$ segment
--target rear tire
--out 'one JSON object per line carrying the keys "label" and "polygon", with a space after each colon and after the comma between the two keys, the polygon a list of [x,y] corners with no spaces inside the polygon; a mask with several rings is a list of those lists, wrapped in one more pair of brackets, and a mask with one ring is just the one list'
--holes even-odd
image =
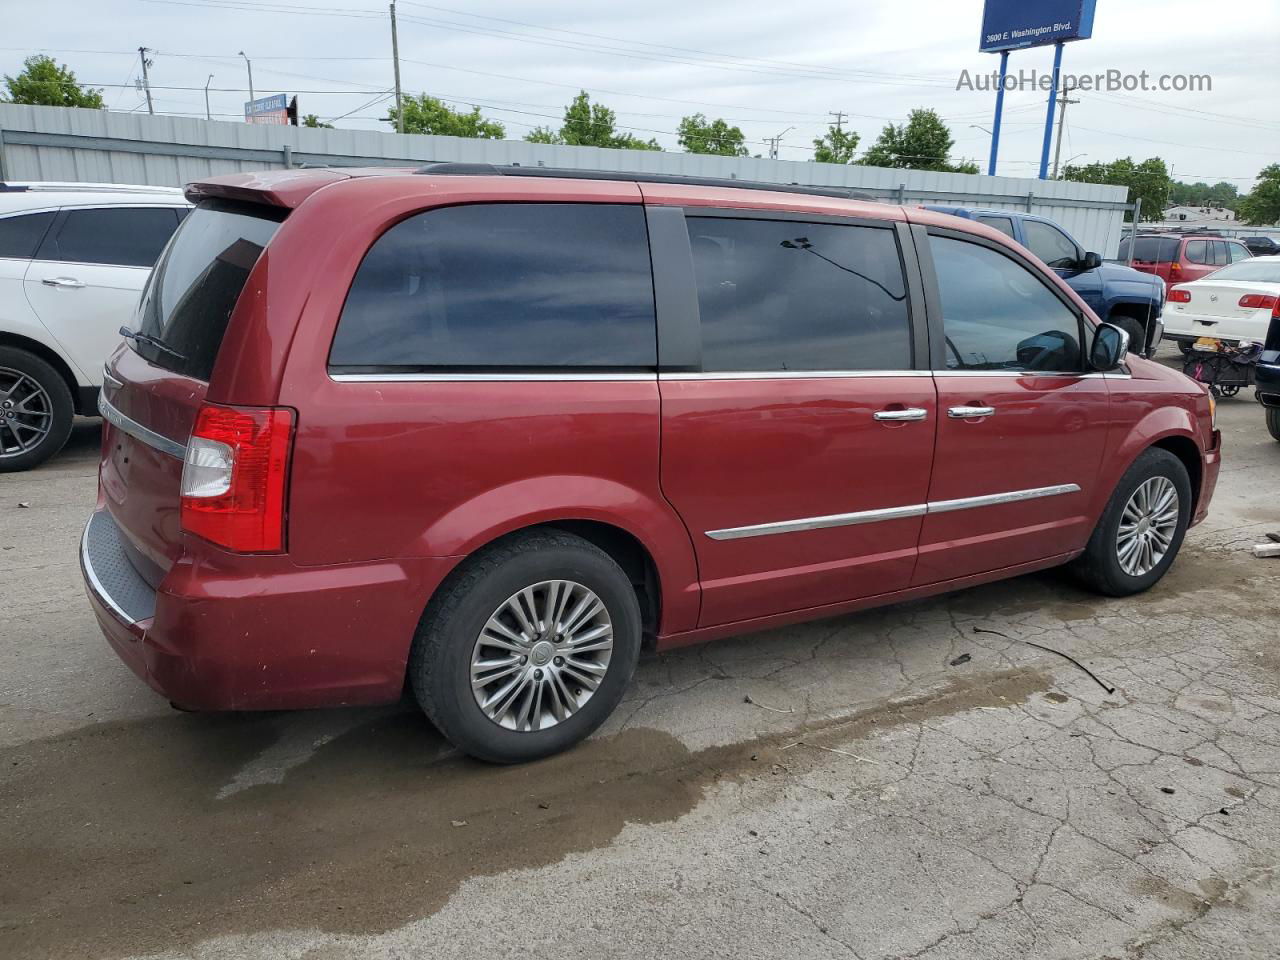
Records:
{"label": "rear tire", "polygon": [[1274,440],[1280,441],[1280,408],[1266,408],[1266,422],[1268,430]]}
{"label": "rear tire", "polygon": [[28,351],[12,347],[0,347],[0,472],[24,471],[39,465],[57,453],[66,443],[73,425],[74,405],[68,384],[49,363]]}
{"label": "rear tire", "polygon": [[[583,539],[549,528],[515,535],[464,561],[430,602],[415,635],[409,663],[410,682],[420,706],[445,737],[469,755],[495,763],[525,762],[563,751],[588,736],[615,710],[632,676],[640,651],[642,623],[637,594],[625,573],[607,553]],[[574,618],[578,603],[586,601],[584,610],[600,612]],[[501,692],[511,683],[520,685],[505,697]],[[607,637],[612,647],[602,649]]]}
{"label": "rear tire", "polygon": [[1097,524],[1084,553],[1073,565],[1077,576],[1088,586],[1105,595],[1119,597],[1140,593],[1150,588],[1162,578],[1176,557],[1189,525],[1193,505],[1191,484],[1186,468],[1176,456],[1162,449],[1150,448],[1139,456],[1121,478]]}

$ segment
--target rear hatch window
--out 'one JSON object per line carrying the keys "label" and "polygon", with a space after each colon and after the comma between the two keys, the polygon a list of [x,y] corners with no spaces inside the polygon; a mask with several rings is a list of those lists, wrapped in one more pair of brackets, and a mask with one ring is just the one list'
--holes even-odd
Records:
{"label": "rear hatch window", "polygon": [[255,263],[288,211],[276,208],[220,201],[204,201],[188,215],[163,253],[144,290],[139,313],[140,332],[159,343],[133,340],[133,348],[150,363],[176,373],[208,382],[232,312]]}
{"label": "rear hatch window", "polygon": [[1128,260],[1130,245],[1133,245],[1133,260],[1150,263],[1170,262],[1176,259],[1179,241],[1177,237],[1140,237],[1134,241],[1127,237],[1122,240],[1119,249],[1119,259]]}

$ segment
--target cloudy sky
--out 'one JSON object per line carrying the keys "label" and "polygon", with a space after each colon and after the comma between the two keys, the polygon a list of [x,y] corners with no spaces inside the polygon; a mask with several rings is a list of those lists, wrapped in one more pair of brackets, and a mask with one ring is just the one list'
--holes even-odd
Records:
{"label": "cloudy sky", "polygon": [[[624,4],[560,0],[442,0],[454,7],[398,0],[403,87],[463,105],[477,104],[517,139],[539,123],[557,125],[565,103],[581,88],[617,111],[619,125],[674,150],[679,117],[699,110],[741,126],[753,153],[766,151],[764,139],[783,133],[781,158],[807,160],[832,111],[842,111],[868,147],[889,120],[901,120],[913,106],[930,106],[947,118],[956,141],[953,155],[986,161],[994,93],[955,89],[962,71],[980,75],[996,69],[999,57],[977,52],[982,0],[812,0],[802,3],[753,0],[661,0]],[[204,85],[211,73],[211,112],[228,121],[240,115],[248,84],[241,49],[252,58],[255,93],[297,93],[303,110],[352,128],[381,129],[392,79],[386,4],[371,0],[60,0],[55,3],[22,3],[20,15],[2,17],[0,72],[14,74],[30,52],[49,52],[67,63],[81,80],[103,87],[109,108],[124,111],[147,109],[134,83],[139,73],[137,46],[153,47],[152,81],[157,112],[204,116]],[[1082,162],[1162,156],[1180,180],[1230,181],[1247,190],[1259,168],[1280,160],[1280,69],[1274,56],[1280,32],[1280,3],[1270,0],[1210,4],[1200,0],[1099,0],[1093,39],[1066,46],[1064,71],[1093,74],[1115,69],[1131,73],[1211,75],[1211,92],[1081,92],[1069,110],[1061,157]],[[1043,130],[1045,93],[1027,90],[1007,95],[999,173],[1035,176]],[[1012,54],[1010,67],[1049,71],[1052,47]]]}

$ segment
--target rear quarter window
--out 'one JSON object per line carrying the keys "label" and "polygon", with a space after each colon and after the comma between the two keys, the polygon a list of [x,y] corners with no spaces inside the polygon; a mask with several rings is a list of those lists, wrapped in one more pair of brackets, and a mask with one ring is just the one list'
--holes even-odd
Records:
{"label": "rear quarter window", "polygon": [[54,212],[41,212],[0,218],[0,258],[19,259],[27,259],[32,258],[55,216]]}
{"label": "rear quarter window", "polygon": [[329,358],[330,369],[341,372],[512,369],[650,369],[656,366],[656,330],[652,278],[644,213],[640,205],[557,203],[462,205],[422,212],[390,228],[371,247],[357,271],[341,315]]}

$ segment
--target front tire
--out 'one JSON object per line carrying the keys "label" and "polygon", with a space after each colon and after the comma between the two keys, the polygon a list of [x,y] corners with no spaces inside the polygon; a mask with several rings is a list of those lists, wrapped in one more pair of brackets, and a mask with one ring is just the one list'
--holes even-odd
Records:
{"label": "front tire", "polygon": [[1083,554],[1075,563],[1076,572],[1087,585],[1105,595],[1119,597],[1140,593],[1150,588],[1162,578],[1176,557],[1190,522],[1192,507],[1192,489],[1186,468],[1176,456],[1162,449],[1152,448],[1142,453],[1124,474],[1108,502]]}
{"label": "front tire", "polygon": [[1268,430],[1274,440],[1280,441],[1280,408],[1270,408],[1266,408],[1266,422]]}
{"label": "front tire", "polygon": [[74,405],[69,387],[56,370],[43,359],[25,350],[11,347],[0,347],[0,472],[16,472],[31,469],[53,456],[64,446],[71,432],[74,416]]}
{"label": "front tire", "polygon": [[625,573],[607,553],[578,537],[547,528],[517,535],[490,547],[463,563],[430,602],[415,636],[409,664],[410,681],[420,706],[445,737],[471,756],[497,763],[525,762],[563,751],[588,736],[615,710],[634,671],[641,645],[641,615],[636,593]]}

